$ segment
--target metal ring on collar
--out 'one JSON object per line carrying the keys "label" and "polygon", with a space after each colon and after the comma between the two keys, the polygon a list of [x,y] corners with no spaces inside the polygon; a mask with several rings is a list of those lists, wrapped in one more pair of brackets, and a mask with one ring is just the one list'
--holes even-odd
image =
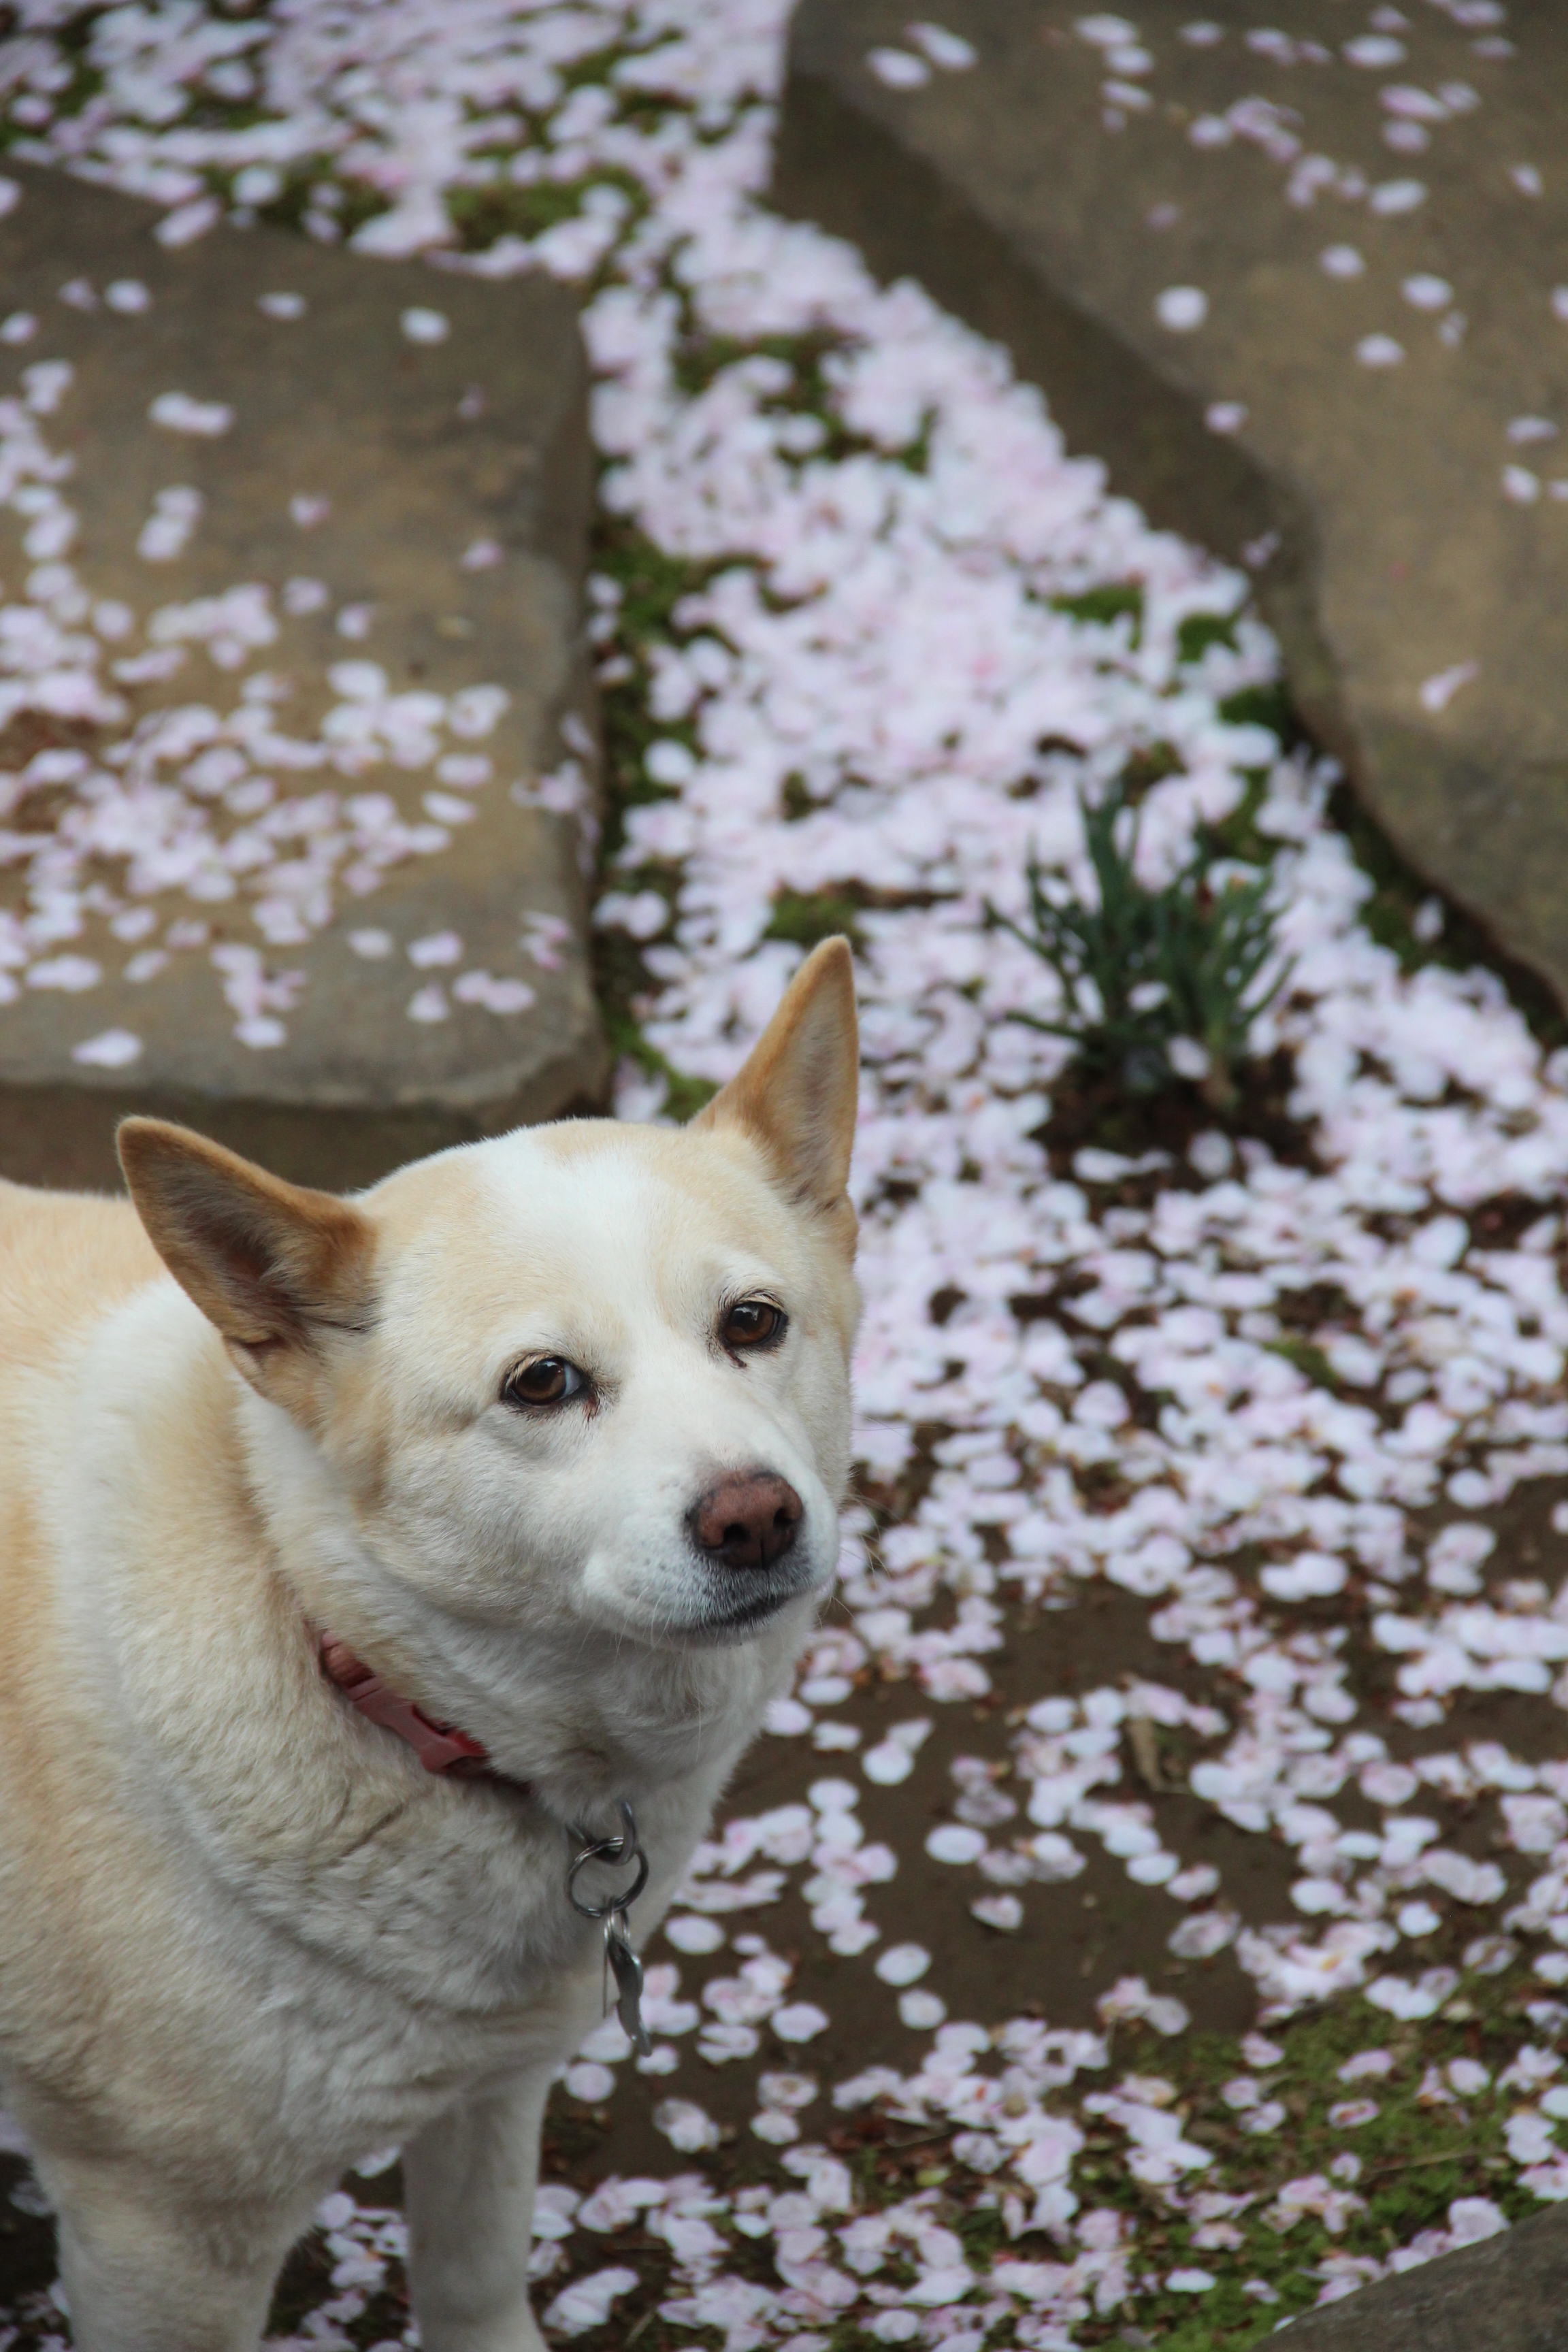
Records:
{"label": "metal ring on collar", "polygon": [[[567,1895],[574,1909],[588,1919],[598,1921],[627,1909],[644,1891],[649,1874],[648,1859],[639,1844],[635,1817],[628,1801],[619,1799],[616,1806],[623,1825],[619,1835],[595,1839],[584,1829],[574,1824],[573,1835],[582,1842],[568,1868]],[[583,1869],[595,1861],[612,1868],[631,1863],[637,1872],[631,1887],[595,1904],[584,1901],[576,1893],[576,1882]]]}

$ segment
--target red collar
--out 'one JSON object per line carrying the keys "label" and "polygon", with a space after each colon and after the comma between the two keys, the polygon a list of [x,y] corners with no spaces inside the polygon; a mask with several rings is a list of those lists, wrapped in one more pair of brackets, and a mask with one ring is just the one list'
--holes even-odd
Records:
{"label": "red collar", "polygon": [[369,1720],[396,1735],[414,1749],[426,1772],[463,1779],[482,1778],[499,1781],[505,1777],[495,1772],[483,1745],[455,1727],[434,1720],[413,1703],[393,1691],[336,1637],[324,1631],[318,1634],[318,1655],[323,1675]]}

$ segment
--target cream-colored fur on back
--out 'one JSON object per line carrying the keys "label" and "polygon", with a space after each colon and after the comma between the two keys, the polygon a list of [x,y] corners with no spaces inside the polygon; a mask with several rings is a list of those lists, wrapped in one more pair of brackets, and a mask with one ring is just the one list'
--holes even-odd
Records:
{"label": "cream-colored fur on back", "polygon": [[[427,2352],[536,2352],[524,2282],[540,2113],[552,2071],[599,2012],[597,1934],[566,1905],[567,1825],[633,1802],[653,1874],[633,1922],[645,1934],[669,1898],[727,1775],[789,1671],[833,1569],[848,1454],[847,1359],[856,1314],[847,1176],[856,1059],[847,951],[832,942],[804,966],[752,1063],[689,1130],[584,1122],[522,1132],[419,1162],[349,1203],[285,1186],[182,1131],[133,1121],[123,1146],[136,1205],[0,1188],[0,2093],[26,2125],[60,2216],[63,2271],[81,2352],[250,2352],[279,2262],[326,2185],[373,2146],[405,2147],[416,2304]],[[354,1712],[319,1670],[323,1626],[426,1711],[479,1738],[513,1787],[432,1777],[403,1742]],[[792,1498],[799,1521],[776,1560],[701,1518],[702,1500],[752,1473]]]}

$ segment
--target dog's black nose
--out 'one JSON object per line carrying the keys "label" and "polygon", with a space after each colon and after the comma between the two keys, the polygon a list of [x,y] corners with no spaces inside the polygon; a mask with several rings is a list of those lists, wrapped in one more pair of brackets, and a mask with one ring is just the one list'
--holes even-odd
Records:
{"label": "dog's black nose", "polygon": [[710,1558],[735,1569],[768,1567],[792,1548],[805,1508],[795,1490],[778,1475],[754,1470],[728,1474],[699,1499],[689,1521],[698,1548]]}

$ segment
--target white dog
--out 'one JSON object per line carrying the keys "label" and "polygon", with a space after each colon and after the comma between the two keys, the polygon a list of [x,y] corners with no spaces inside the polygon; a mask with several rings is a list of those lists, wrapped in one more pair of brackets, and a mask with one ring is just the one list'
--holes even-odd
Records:
{"label": "white dog", "polygon": [[[525,2283],[542,2107],[552,2073],[600,2013],[603,1936],[567,1899],[574,1824],[609,1840],[628,1804],[652,1873],[631,1921],[644,1934],[671,1896],[723,1782],[788,1674],[834,1570],[848,1453],[855,1218],[846,1194],[858,1062],[849,954],[831,940],[806,961],[747,1066],[685,1131],[568,1122],[438,1154],[351,1200],[292,1187],[183,1129],[132,1119],[120,1132],[132,1204],[0,1187],[0,2092],[27,2131],[59,2219],[62,2271],[79,2352],[251,2352],[280,2262],[327,2186],[372,2147],[404,2147],[415,2303],[427,2352],[539,2352]],[[602,1862],[577,1881],[583,1899],[628,1889]]]}

